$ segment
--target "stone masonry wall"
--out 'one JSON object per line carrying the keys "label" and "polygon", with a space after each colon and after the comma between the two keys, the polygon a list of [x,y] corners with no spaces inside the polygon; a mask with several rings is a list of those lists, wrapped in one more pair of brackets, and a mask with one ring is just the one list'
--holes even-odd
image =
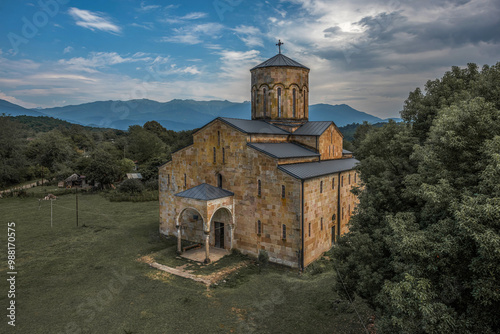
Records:
{"label": "stone masonry wall", "polygon": [[[308,119],[308,95],[309,89],[308,76],[309,70],[303,68],[289,67],[267,67],[255,69],[251,73],[252,113],[252,119],[270,118],[274,119],[278,118],[278,96],[277,89],[282,88],[281,98],[282,104],[282,112],[281,119]],[[296,112],[295,117],[293,117],[293,89],[296,89]],[[266,98],[264,98],[264,88],[266,91]],[[266,102],[266,108],[263,103]]]}
{"label": "stone masonry wall", "polygon": [[319,138],[319,152],[321,155],[321,160],[338,159],[342,158],[343,138],[340,132],[332,123]]}
{"label": "stone masonry wall", "polygon": [[[206,182],[217,187],[217,175],[222,174],[223,188],[234,193],[234,206],[235,224],[233,246],[245,253],[257,256],[260,249],[267,251],[272,261],[296,267],[298,263],[297,252],[300,245],[299,221],[300,213],[300,181],[277,169],[277,160],[270,157],[247,146],[247,135],[220,121],[215,121],[194,135],[193,145],[173,154],[173,161],[160,167],[160,232],[169,235],[176,235],[175,220],[182,208],[175,205],[174,194]],[[262,233],[258,236],[256,226],[259,219],[263,227]],[[282,224],[286,225],[286,239],[282,240]],[[257,196],[257,187],[259,178],[261,182],[261,196]],[[286,198],[281,198],[281,185],[285,185]],[[184,174],[186,174],[186,185],[184,185]],[[221,156],[224,147],[224,158]]]}

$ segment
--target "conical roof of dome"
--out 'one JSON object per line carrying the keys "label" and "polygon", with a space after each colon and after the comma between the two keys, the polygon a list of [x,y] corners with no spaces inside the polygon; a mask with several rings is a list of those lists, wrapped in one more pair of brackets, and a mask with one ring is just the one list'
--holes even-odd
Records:
{"label": "conical roof of dome", "polygon": [[260,64],[254,67],[249,71],[251,71],[258,68],[271,67],[298,67],[302,68],[309,69],[309,68],[284,55],[280,53]]}

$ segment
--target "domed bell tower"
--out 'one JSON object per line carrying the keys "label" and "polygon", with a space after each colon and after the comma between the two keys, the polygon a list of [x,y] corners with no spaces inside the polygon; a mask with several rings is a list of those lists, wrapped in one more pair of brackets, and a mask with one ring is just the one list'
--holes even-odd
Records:
{"label": "domed bell tower", "polygon": [[281,47],[284,43],[280,41],[277,45],[279,48],[279,53],[275,56],[256,66],[250,70],[251,74],[251,94],[252,120],[265,120],[272,123],[289,127],[299,126],[308,121],[308,95],[309,91],[308,80],[310,69],[299,63],[287,57],[281,53]]}

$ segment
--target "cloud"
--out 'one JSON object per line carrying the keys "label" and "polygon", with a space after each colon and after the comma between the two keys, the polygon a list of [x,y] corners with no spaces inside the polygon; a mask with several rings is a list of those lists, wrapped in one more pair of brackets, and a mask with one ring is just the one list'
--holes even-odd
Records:
{"label": "cloud", "polygon": [[63,54],[71,53],[74,49],[72,48],[74,47],[68,46],[63,50]]}
{"label": "cloud", "polygon": [[141,1],[140,8],[137,10],[144,12],[146,12],[153,11],[153,10],[161,8],[161,6],[159,5],[146,5],[145,1]]}
{"label": "cloud", "polygon": [[83,10],[73,7],[69,8],[69,13],[73,18],[75,20],[77,25],[91,30],[100,30],[106,32],[117,34],[121,33],[121,28],[110,21],[104,14],[96,12],[92,12],[87,10]]}
{"label": "cloud", "polygon": [[137,53],[131,56],[127,57],[123,57],[115,52],[91,52],[87,58],[79,57],[72,58],[67,60],[63,59],[59,60],[58,63],[63,66],[71,70],[84,72],[91,73],[96,73],[98,68],[102,68],[110,66],[124,63],[139,62],[151,61],[153,58],[144,53]]}
{"label": "cloud", "polygon": [[152,30],[154,28],[154,24],[150,22],[144,22],[141,24],[135,22],[129,25],[135,27],[136,27],[148,30]]}
{"label": "cloud", "polygon": [[172,24],[183,23],[187,21],[197,20],[199,19],[208,17],[208,14],[203,12],[192,12],[180,17],[178,16],[174,16],[161,20],[164,22]]}
{"label": "cloud", "polygon": [[220,76],[225,78],[229,78],[243,81],[244,78],[248,79],[247,86],[248,84],[250,76],[249,70],[260,62],[261,60],[259,56],[260,52],[256,50],[252,50],[243,52],[241,51],[223,50],[219,52],[221,65],[220,70]]}
{"label": "cloud", "polygon": [[172,29],[172,35],[163,37],[160,41],[195,45],[203,42],[202,37],[208,37],[212,39],[216,39],[220,37],[219,35],[224,28],[224,26],[218,23],[207,23],[201,24],[188,26],[177,28]]}
{"label": "cloud", "polygon": [[240,25],[233,29],[234,33],[235,32],[239,39],[240,39],[249,47],[256,47],[258,46],[263,47],[264,45],[263,41],[261,37],[263,35],[259,29],[257,27],[251,26]]}
{"label": "cloud", "polygon": [[11,96],[7,95],[4,93],[0,91],[0,99],[5,100],[11,103],[21,106],[25,108],[35,108],[39,106],[37,105],[32,103],[26,102]]}

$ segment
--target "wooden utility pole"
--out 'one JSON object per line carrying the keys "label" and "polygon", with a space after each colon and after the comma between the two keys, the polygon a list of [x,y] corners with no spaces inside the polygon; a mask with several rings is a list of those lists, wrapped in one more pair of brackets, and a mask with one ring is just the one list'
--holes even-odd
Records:
{"label": "wooden utility pole", "polygon": [[53,226],[53,199],[50,199],[51,205],[51,229]]}
{"label": "wooden utility pole", "polygon": [[76,188],[76,225],[78,228],[78,188]]}

